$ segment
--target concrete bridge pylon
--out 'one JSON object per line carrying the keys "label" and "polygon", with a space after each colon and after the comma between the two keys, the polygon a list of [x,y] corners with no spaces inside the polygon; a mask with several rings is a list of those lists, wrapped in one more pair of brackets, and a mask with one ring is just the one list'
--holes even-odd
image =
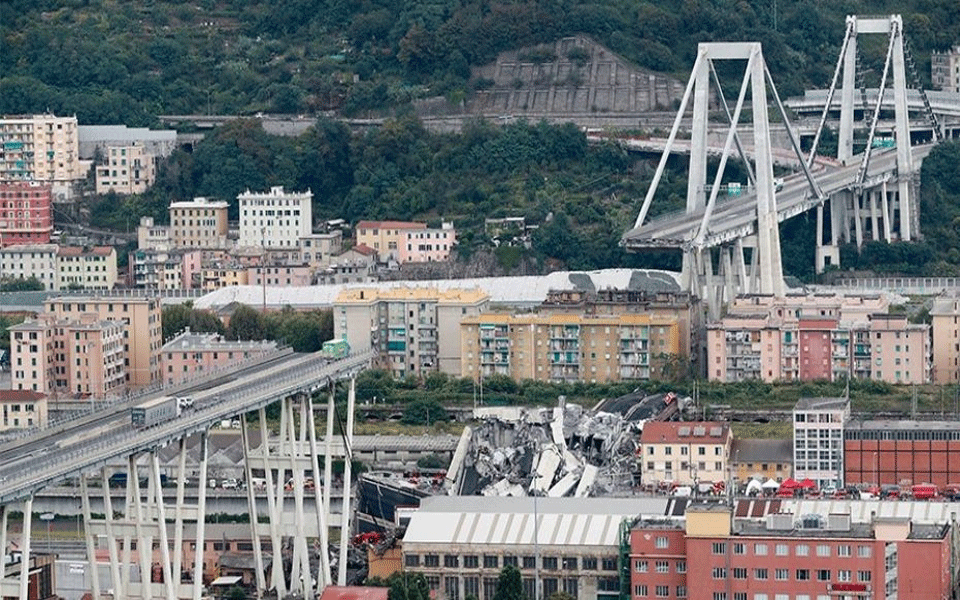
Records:
{"label": "concrete bridge pylon", "polygon": [[[644,223],[683,118],[692,99],[692,118],[686,210],[687,215],[702,215],[695,237],[683,245],[683,262],[682,281],[685,288],[705,300],[712,316],[718,316],[723,302],[741,293],[761,293],[782,295],[786,292],[782,270],[768,110],[768,90],[779,106],[795,149],[799,156],[799,149],[764,60],[760,42],[702,43],[664,152],[634,225],[636,229]],[[722,184],[725,167],[735,148],[747,171],[750,185],[755,192],[756,235],[722,245],[717,255],[705,242]],[[729,122],[724,148],[712,183],[708,184],[708,114],[711,83],[715,86],[717,95]],[[737,101],[731,112],[721,89],[719,77],[714,65],[716,61],[747,61]],[[748,160],[740,142],[741,115],[746,104],[748,92],[750,97],[751,126],[754,139],[754,164]]]}

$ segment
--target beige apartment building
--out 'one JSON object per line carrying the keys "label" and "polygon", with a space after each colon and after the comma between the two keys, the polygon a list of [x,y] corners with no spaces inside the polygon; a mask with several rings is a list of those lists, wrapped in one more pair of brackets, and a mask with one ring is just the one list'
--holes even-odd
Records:
{"label": "beige apartment building", "polygon": [[960,294],[955,293],[940,296],[935,299],[930,312],[932,323],[932,338],[933,382],[943,384],[960,382]]}
{"label": "beige apartment building", "polygon": [[27,390],[1,389],[0,394],[0,431],[46,425],[48,418],[48,402],[44,394]]}
{"label": "beige apartment building", "polygon": [[424,231],[427,227],[426,223],[418,222],[388,221],[365,221],[359,221],[356,227],[356,245],[365,245],[375,250],[381,262],[400,259],[400,250],[407,242],[407,233],[417,231]]}
{"label": "beige apartment building", "polygon": [[60,247],[57,254],[57,290],[80,289],[110,290],[117,284],[117,263],[116,250],[111,246],[97,246],[93,247]]}
{"label": "beige apartment building", "polygon": [[172,202],[169,207],[170,238],[175,248],[202,249],[219,249],[228,247],[228,203],[224,201],[217,201],[201,197],[189,201]]}
{"label": "beige apartment building", "polygon": [[644,425],[640,438],[638,457],[640,463],[641,483],[646,484],[657,484],[661,482],[671,482],[683,485],[694,485],[700,483],[726,482],[729,475],[728,466],[733,439],[732,431],[727,423],[717,422],[664,422],[648,421]]}
{"label": "beige apartment building", "polygon": [[72,184],[85,178],[90,163],[79,159],[77,117],[59,117],[48,115],[22,115],[0,118],[0,180],[13,180],[40,181],[52,183],[55,198],[69,195]]}
{"label": "beige apartment building", "polygon": [[679,326],[676,318],[635,314],[605,315],[549,314],[508,314],[486,313],[461,320],[461,376],[476,379],[497,374],[519,380],[528,379],[552,382],[646,380],[662,378],[667,360],[685,355],[686,350],[680,342]]}
{"label": "beige apartment building", "polygon": [[75,319],[63,319],[51,314],[44,314],[10,328],[11,354],[11,385],[13,389],[34,391],[46,394],[61,394],[100,398],[122,390],[126,383],[125,353],[123,344],[124,324],[118,320],[100,320],[95,313],[82,313]]}
{"label": "beige apartment building", "polygon": [[249,285],[249,267],[236,263],[238,264],[218,265],[213,265],[202,268],[200,278],[200,287],[205,291],[214,291],[223,287],[227,287],[245,285]]}
{"label": "beige apartment building", "polygon": [[111,146],[107,148],[106,164],[95,167],[96,185],[97,194],[104,194],[111,191],[123,195],[144,193],[154,183],[156,176],[156,157],[145,149],[142,144],[136,143],[131,145]]}
{"label": "beige apartment building", "polygon": [[141,217],[137,230],[137,248],[140,250],[169,250],[172,244],[170,228],[164,225],[156,224],[152,217]]}
{"label": "beige apartment building", "polygon": [[324,233],[313,233],[299,237],[300,252],[302,263],[312,267],[326,267],[330,262],[332,257],[339,255],[342,251],[343,232],[339,229]]}
{"label": "beige apartment building", "polygon": [[101,321],[120,320],[126,325],[123,334],[123,351],[125,355],[126,379],[128,386],[134,388],[145,387],[161,379],[159,353],[162,345],[161,304],[159,298],[95,296],[63,296],[45,300],[45,312],[54,315],[60,319],[76,320],[84,313],[95,313]]}
{"label": "beige apartment building", "polygon": [[346,339],[354,351],[372,347],[378,354],[378,364],[398,377],[410,375],[419,376],[438,371],[453,375],[460,375],[460,324],[462,319],[477,315],[486,310],[490,296],[477,289],[398,288],[394,289],[354,288],[342,290],[334,302],[334,329],[336,338]]}
{"label": "beige apartment building", "polygon": [[57,269],[57,255],[59,247],[55,244],[32,244],[30,245],[17,245],[0,248],[0,279],[27,279],[34,277],[43,285],[45,290],[58,290]]}
{"label": "beige apartment building", "polygon": [[809,295],[776,299],[766,296],[749,296],[736,299],[724,318],[707,326],[707,375],[710,380],[719,381],[763,380],[768,382],[785,381],[841,380],[849,377],[875,379],[893,383],[923,383],[931,381],[929,326],[909,323],[905,315],[887,315],[888,303],[878,296],[846,297],[831,295]]}

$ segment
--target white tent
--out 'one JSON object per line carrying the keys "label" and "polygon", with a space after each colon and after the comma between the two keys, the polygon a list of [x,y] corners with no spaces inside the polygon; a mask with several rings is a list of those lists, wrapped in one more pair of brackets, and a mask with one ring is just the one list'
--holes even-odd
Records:
{"label": "white tent", "polygon": [[763,487],[760,481],[756,479],[751,479],[746,487],[746,495],[755,495],[761,493]]}
{"label": "white tent", "polygon": [[762,485],[762,489],[778,489],[781,484],[772,479],[767,479]]}

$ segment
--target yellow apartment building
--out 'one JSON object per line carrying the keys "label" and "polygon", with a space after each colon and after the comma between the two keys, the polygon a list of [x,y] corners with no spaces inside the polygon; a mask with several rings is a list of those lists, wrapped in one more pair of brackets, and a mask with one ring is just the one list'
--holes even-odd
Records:
{"label": "yellow apartment building", "polygon": [[605,382],[627,380],[655,380],[661,377],[668,357],[687,355],[686,345],[681,344],[679,323],[675,317],[660,317],[638,314],[604,315],[552,314],[506,314],[490,313],[464,318],[461,322],[461,376],[475,379],[500,374],[519,380],[566,382],[578,381]]}
{"label": "yellow apartment building", "polygon": [[218,249],[227,247],[228,223],[228,203],[224,201],[215,201],[207,198],[197,197],[190,201],[172,202],[168,208],[170,221],[170,231],[169,236],[175,248],[191,248]]}

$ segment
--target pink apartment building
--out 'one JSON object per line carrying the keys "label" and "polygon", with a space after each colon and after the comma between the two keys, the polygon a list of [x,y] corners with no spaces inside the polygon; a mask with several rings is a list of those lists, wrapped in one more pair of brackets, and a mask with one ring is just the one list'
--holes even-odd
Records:
{"label": "pink apartment building", "polygon": [[49,244],[53,229],[51,215],[52,189],[51,185],[32,181],[0,182],[0,248],[13,245],[34,244]]}
{"label": "pink apartment building", "polygon": [[441,229],[406,230],[403,234],[403,239],[400,245],[398,260],[401,264],[413,262],[436,262],[448,260],[453,247],[456,243],[456,233],[452,223],[443,223]]}
{"label": "pink apartment building", "polygon": [[100,320],[96,314],[83,313],[76,319],[61,319],[47,313],[9,328],[11,345],[11,387],[17,390],[27,390],[48,394],[61,394],[100,398],[119,392],[124,388],[126,379],[125,354],[123,343],[124,325],[120,320]]}
{"label": "pink apartment building", "polygon": [[261,285],[298,287],[311,285],[313,276],[313,269],[307,265],[269,265],[263,267],[259,266],[248,267],[247,279],[249,285],[261,286]]}
{"label": "pink apartment building", "polygon": [[725,317],[707,327],[707,349],[708,379],[718,381],[762,380],[767,382],[780,381],[840,380],[847,377],[866,378],[895,383],[927,383],[931,376],[931,346],[929,325],[910,324],[905,315],[884,314],[888,306],[876,298],[843,298],[832,296],[813,295],[780,299],[764,296],[739,298]]}
{"label": "pink apartment building", "polygon": [[162,346],[161,351],[161,363],[164,385],[177,385],[183,382],[232,365],[277,351],[277,343],[270,341],[225,341],[222,336],[211,333],[196,333],[187,329]]}

